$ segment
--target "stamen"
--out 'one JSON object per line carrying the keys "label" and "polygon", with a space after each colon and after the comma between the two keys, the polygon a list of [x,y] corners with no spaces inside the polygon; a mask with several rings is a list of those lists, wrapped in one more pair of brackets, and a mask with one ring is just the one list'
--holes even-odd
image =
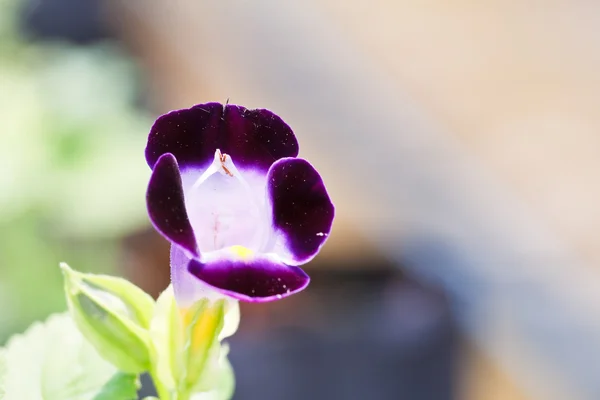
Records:
{"label": "stamen", "polygon": [[[259,221],[265,220],[264,211],[264,207],[256,196],[252,189],[241,173],[237,169],[231,157],[217,149],[215,152],[213,161],[211,164],[192,185],[191,190],[197,190],[209,177],[218,172],[228,177],[235,177],[239,183],[243,186],[244,190],[248,195],[245,199],[240,199],[240,201],[247,201],[256,212]],[[217,209],[212,213],[214,218],[214,225],[212,226],[213,246],[216,249],[220,248],[219,239],[222,234],[221,230],[220,211]],[[250,247],[260,249],[265,240],[264,236],[269,230],[260,223],[258,223],[252,241]]]}
{"label": "stamen", "polygon": [[231,177],[238,176],[236,177],[241,178],[239,175],[237,170],[231,161],[227,154],[222,154],[219,148],[215,152],[214,159],[212,163],[195,182],[192,187],[192,189],[197,189],[204,181],[217,172],[220,172]]}
{"label": "stamen", "polygon": [[191,188],[196,189],[211,176],[216,173],[219,172],[230,177],[235,177],[242,185],[249,195],[250,200],[257,209],[260,209],[260,204],[253,194],[249,185],[236,168],[229,154],[221,153],[220,149],[216,149],[213,162],[196,181]]}
{"label": "stamen", "polygon": [[225,164],[227,160],[227,154],[221,154],[219,149],[217,149],[217,151],[220,156],[219,156],[221,163],[221,167],[226,174],[232,177],[234,176],[225,165]]}
{"label": "stamen", "polygon": [[223,169],[225,173],[231,177],[235,176],[223,165],[222,164],[222,169]]}

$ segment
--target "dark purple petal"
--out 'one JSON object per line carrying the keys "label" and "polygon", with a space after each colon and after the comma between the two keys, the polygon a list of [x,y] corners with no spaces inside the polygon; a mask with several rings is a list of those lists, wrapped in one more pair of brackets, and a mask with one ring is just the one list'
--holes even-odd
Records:
{"label": "dark purple petal", "polygon": [[189,109],[173,111],[158,118],[151,129],[146,149],[146,158],[151,169],[162,154],[173,153],[182,169],[191,166],[202,167],[212,162],[216,148],[231,156],[238,167],[250,167],[265,171],[277,160],[284,157],[295,157],[298,153],[298,143],[291,129],[280,117],[265,109],[249,110],[241,106],[231,105],[224,106],[219,103],[208,103],[195,106]]}
{"label": "dark purple petal", "polygon": [[262,256],[247,261],[224,259],[220,259],[207,263],[203,263],[197,260],[193,260],[189,263],[188,270],[192,275],[227,295],[242,301],[255,302],[265,302],[278,300],[298,292],[305,288],[309,283],[310,279],[300,267],[288,266],[267,257]]}
{"label": "dark purple petal", "polygon": [[155,164],[151,176],[146,195],[147,207],[150,219],[156,230],[171,242],[179,246],[195,256],[199,256],[195,236],[186,211],[181,177],[177,161],[172,154],[168,153],[162,155]]}
{"label": "dark purple petal", "polygon": [[315,256],[326,240],[330,232],[334,216],[334,207],[329,197],[321,177],[307,160],[296,158],[285,158],[274,163],[268,173],[268,194],[272,207],[273,225],[276,231],[283,233],[286,242],[287,248],[295,262],[300,263],[308,261]]}

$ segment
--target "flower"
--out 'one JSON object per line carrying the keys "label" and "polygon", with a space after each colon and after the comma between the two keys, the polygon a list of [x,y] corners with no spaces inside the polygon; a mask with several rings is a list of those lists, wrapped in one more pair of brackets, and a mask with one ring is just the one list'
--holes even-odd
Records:
{"label": "flower", "polygon": [[202,297],[206,297],[211,288],[235,299],[252,302],[264,302],[280,299],[302,290],[308,285],[310,278],[299,266],[313,259],[328,238],[334,217],[334,207],[319,174],[308,161],[297,157],[299,148],[296,138],[289,126],[278,116],[265,109],[249,110],[241,106],[207,103],[165,114],[157,119],[150,132],[146,149],[146,159],[152,170],[147,192],[147,204],[150,220],[159,233],[171,242],[171,277],[178,303],[185,307]]}

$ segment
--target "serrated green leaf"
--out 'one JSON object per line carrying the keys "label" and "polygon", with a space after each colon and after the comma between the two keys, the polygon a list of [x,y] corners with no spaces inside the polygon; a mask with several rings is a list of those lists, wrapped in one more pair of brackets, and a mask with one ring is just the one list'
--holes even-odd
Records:
{"label": "serrated green leaf", "polygon": [[113,366],[101,358],[79,332],[68,313],[51,315],[44,323],[35,323],[23,334],[12,337],[5,348],[0,349],[0,360],[4,357],[5,372],[0,371],[0,391],[5,391],[3,400],[89,400],[94,398],[117,371]]}
{"label": "serrated green leaf", "polygon": [[131,374],[117,373],[104,385],[99,393],[92,400],[133,400],[137,399],[138,381],[138,376]]}

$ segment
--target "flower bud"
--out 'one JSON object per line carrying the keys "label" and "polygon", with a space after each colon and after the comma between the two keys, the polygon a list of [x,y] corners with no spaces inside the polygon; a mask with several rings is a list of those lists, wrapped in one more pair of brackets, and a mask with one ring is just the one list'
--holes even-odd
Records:
{"label": "flower bud", "polygon": [[225,391],[229,394],[233,389],[233,372],[227,360],[227,346],[220,343],[222,339],[233,334],[239,323],[239,310],[237,301],[225,298],[215,299],[202,298],[194,303],[190,308],[183,308],[178,307],[171,285],[158,299],[152,326],[150,331],[156,352],[153,364],[159,366],[155,376],[168,391],[191,394],[200,392]]}
{"label": "flower bud", "polygon": [[64,278],[65,290],[68,306],[73,319],[81,332],[103,358],[110,362],[123,372],[132,373],[140,373],[150,368],[150,337],[148,331],[154,308],[154,302],[152,298],[136,286],[123,279],[109,276],[82,273],[72,270],[66,263],[60,263]]}
{"label": "flower bud", "polygon": [[187,310],[182,310],[183,323],[184,329],[184,346],[187,350],[184,356],[185,372],[185,376],[184,380],[186,387],[192,389],[200,379],[205,371],[209,370],[212,364],[217,363],[219,358],[220,346],[218,337],[224,325],[225,309],[225,299],[220,299],[215,301],[211,301],[207,299],[201,299]]}

